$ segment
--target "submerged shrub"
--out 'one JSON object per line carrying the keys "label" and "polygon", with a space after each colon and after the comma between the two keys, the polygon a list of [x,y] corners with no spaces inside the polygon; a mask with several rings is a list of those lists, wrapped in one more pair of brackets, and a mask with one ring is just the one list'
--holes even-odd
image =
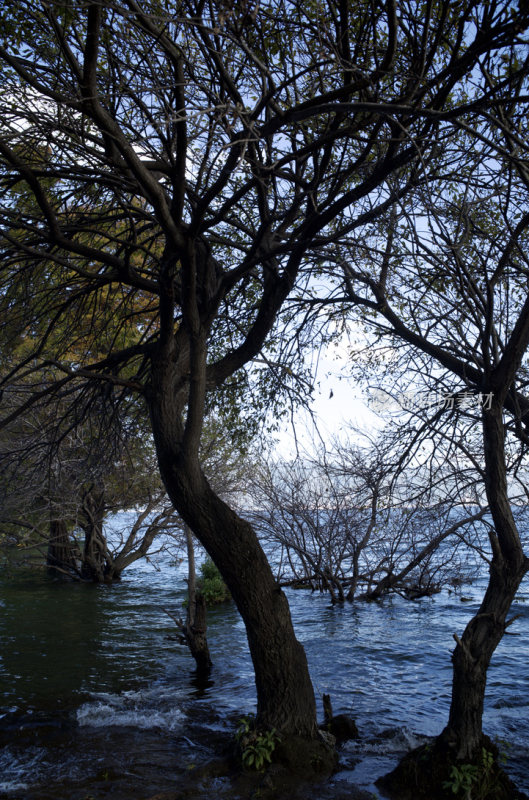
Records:
{"label": "submerged shrub", "polygon": [[231,599],[230,593],[220,574],[218,569],[209,557],[201,566],[200,570],[201,576],[197,582],[197,588],[203,596],[207,606],[219,604],[227,601]]}

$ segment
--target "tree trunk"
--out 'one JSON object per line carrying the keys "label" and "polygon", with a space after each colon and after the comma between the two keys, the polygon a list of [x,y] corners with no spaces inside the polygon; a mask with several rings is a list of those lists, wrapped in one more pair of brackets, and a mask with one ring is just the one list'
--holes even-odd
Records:
{"label": "tree trunk", "polygon": [[[204,597],[200,593],[196,593],[193,601],[189,600],[188,609],[188,615],[184,630],[184,634],[191,653],[196,663],[197,671],[200,675],[206,675],[210,672],[212,665],[206,634],[207,629],[206,612],[206,605]],[[192,622],[191,624],[189,614],[192,607]]]}
{"label": "tree trunk", "polygon": [[95,492],[88,490],[83,497],[80,523],[85,535],[85,539],[81,569],[81,575],[83,579],[99,583],[111,580],[110,573],[111,565],[108,560],[108,555],[103,532],[104,516],[104,501],[102,493]]}
{"label": "tree trunk", "polygon": [[[316,731],[316,705],[304,650],[295,637],[287,600],[279,585],[275,580],[265,555],[250,524],[240,518],[215,496],[201,475],[202,487],[193,485],[194,502],[188,509],[188,519],[194,531],[200,531],[200,539],[217,566],[232,595],[245,624],[255,673],[258,707],[258,724],[287,733],[312,737]],[[177,502],[183,476],[176,477],[176,470],[172,470],[171,482],[166,482]],[[181,493],[189,496],[188,490]]]}
{"label": "tree trunk", "polygon": [[60,519],[50,520],[50,531],[47,555],[47,567],[59,569],[62,571],[76,573],[77,571],[77,565],[75,549],[72,543],[66,521]]}
{"label": "tree trunk", "polygon": [[485,462],[485,487],[495,530],[490,535],[493,556],[490,568],[488,586],[482,603],[476,615],[468,624],[453,654],[453,678],[452,699],[448,724],[441,737],[454,752],[457,760],[469,760],[475,757],[481,746],[482,736],[482,719],[488,666],[492,656],[505,631],[507,616],[521,582],[528,569],[528,561],[525,557],[509,500],[505,456],[505,438],[502,407],[495,398],[491,409],[483,411],[483,435]]}
{"label": "tree trunk", "polygon": [[[453,764],[473,764],[479,768],[482,764],[481,749],[492,746],[483,734],[482,723],[487,674],[491,658],[508,624],[507,616],[517,591],[529,565],[524,555],[508,497],[502,412],[500,403],[495,398],[492,409],[483,413],[483,435],[485,462],[485,487],[495,529],[489,533],[492,552],[488,586],[479,610],[466,627],[461,639],[456,636],[457,645],[452,656],[453,666],[452,696],[448,724],[432,747],[427,750],[422,747],[407,755],[390,774],[377,781],[377,785],[396,793],[415,783],[418,797],[435,796],[441,782],[449,778]],[[518,797],[516,791],[497,763],[494,769],[498,782],[497,797]]]}
{"label": "tree trunk", "polygon": [[106,577],[105,561],[104,554],[101,547],[101,532],[97,525],[89,524],[83,524],[83,530],[85,535],[85,539],[81,569],[81,575],[83,579],[92,581],[96,583],[101,583],[105,581]]}
{"label": "tree trunk", "polygon": [[452,698],[448,724],[442,734],[442,738],[453,752],[456,760],[468,763],[474,759],[482,746],[482,723],[487,673],[491,658],[505,631],[507,615],[525,572],[513,570],[512,566],[499,563],[494,559],[490,569],[489,584],[482,603],[477,613],[468,624],[454,651],[452,658],[453,666]]}
{"label": "tree trunk", "polygon": [[187,457],[182,442],[181,414],[175,403],[172,388],[168,389],[153,365],[153,388],[150,399],[153,430],[161,474],[170,497],[176,508],[212,558],[230,591],[245,624],[254,669],[258,703],[257,724],[289,734],[312,738],[317,732],[315,699],[304,650],[295,637],[287,599],[276,581],[253,528],[224,503],[212,490],[200,469],[197,457]]}
{"label": "tree trunk", "polygon": [[189,648],[197,666],[197,671],[201,674],[208,674],[212,665],[206,634],[207,629],[206,608],[205,598],[196,591],[196,576],[194,546],[191,529],[184,522],[188,560],[188,604],[184,634]]}
{"label": "tree trunk", "polygon": [[184,522],[184,530],[186,541],[186,546],[188,562],[188,599],[187,624],[191,627],[194,623],[194,610],[196,598],[196,571],[194,545],[192,532],[188,525]]}

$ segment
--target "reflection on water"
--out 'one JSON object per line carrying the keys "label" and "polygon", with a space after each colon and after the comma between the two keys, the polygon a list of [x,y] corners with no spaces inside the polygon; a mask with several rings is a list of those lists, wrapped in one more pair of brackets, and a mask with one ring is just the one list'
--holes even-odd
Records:
{"label": "reflection on water", "polygon": [[[207,685],[197,683],[189,653],[174,638],[174,623],[162,610],[168,607],[179,614],[185,586],[183,574],[167,563],[159,573],[147,564],[134,564],[119,585],[109,587],[69,584],[36,571],[0,575],[0,746],[0,795],[21,800],[107,798],[110,782],[114,800],[141,798],[173,787],[176,780],[196,759],[211,753],[233,731],[240,716],[256,709],[253,674],[242,624],[233,606],[210,610],[208,633],[215,666]],[[288,593],[297,634],[306,649],[316,694],[331,693],[335,712],[348,711],[356,717],[362,740],[345,745],[342,755],[345,777],[370,789],[376,777],[391,768],[406,749],[441,731],[446,720],[450,696],[450,658],[454,633],[460,633],[479,603],[481,588],[475,585],[469,592],[474,601],[462,604],[458,596],[446,594],[412,603],[396,598],[382,604],[330,607],[327,598],[300,590]],[[489,678],[485,729],[509,744],[510,770],[522,789],[529,790],[529,713],[527,646],[529,615],[526,594],[521,596],[514,612],[520,614],[494,656]]]}

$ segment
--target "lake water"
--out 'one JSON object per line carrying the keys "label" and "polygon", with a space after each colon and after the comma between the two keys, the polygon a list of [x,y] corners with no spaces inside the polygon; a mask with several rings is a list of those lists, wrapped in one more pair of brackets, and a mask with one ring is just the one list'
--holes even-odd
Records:
{"label": "lake water", "polygon": [[[190,655],[173,637],[175,625],[163,609],[180,613],[185,587],[183,571],[166,560],[158,571],[145,562],[131,566],[120,584],[112,587],[70,584],[47,576],[41,571],[3,570],[0,577],[0,796],[18,800],[99,800],[110,796],[115,800],[133,800],[173,788],[184,771],[209,756],[234,732],[239,718],[255,709],[253,674],[242,623],[232,605],[210,610],[208,636],[215,667],[207,687],[197,687]],[[483,586],[476,584],[463,590],[470,603],[448,592],[411,603],[397,597],[380,603],[331,607],[327,597],[305,591],[288,591],[297,636],[306,649],[316,694],[331,693],[335,713],[346,712],[356,717],[362,740],[343,746],[341,777],[374,792],[373,781],[393,767],[407,749],[440,732],[446,722],[450,695],[452,635],[460,632],[478,605]],[[501,739],[508,756],[507,770],[522,789],[529,793],[529,591],[526,585],[512,612],[520,615],[497,650],[490,668],[484,730]]]}

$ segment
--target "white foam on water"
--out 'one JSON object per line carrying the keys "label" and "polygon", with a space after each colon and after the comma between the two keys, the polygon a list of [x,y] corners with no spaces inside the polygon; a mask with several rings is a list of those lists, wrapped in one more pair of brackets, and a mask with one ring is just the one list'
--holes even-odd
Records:
{"label": "white foam on water", "polygon": [[19,783],[15,781],[9,781],[5,782],[0,782],[0,792],[6,794],[23,791],[28,789],[28,784],[23,783]]}
{"label": "white foam on water", "polygon": [[168,711],[136,710],[132,709],[119,711],[114,705],[100,703],[86,704],[77,711],[77,720],[80,726],[104,727],[119,726],[133,727],[146,729],[151,728],[163,728],[172,732],[181,726],[181,719],[183,715],[174,710]]}
{"label": "white foam on water", "polygon": [[28,784],[21,779],[26,775],[27,776],[29,770],[33,770],[37,768],[39,758],[28,753],[28,762],[24,763],[7,748],[0,754],[0,775],[4,778],[8,775],[12,776],[10,780],[0,780],[0,792],[4,794],[10,794],[27,790]]}
{"label": "white foam on water", "polygon": [[401,741],[403,741],[404,745],[407,750],[412,750],[426,743],[431,737],[425,735],[417,734],[411,731],[407,728],[403,728],[401,731]]}
{"label": "white foam on water", "polygon": [[108,694],[100,693],[94,696],[94,701],[83,704],[77,711],[76,716],[79,726],[104,727],[111,727],[124,726],[145,729],[160,728],[171,732],[181,728],[185,714],[177,705],[178,698],[175,692],[168,689],[152,689],[143,691],[131,691],[118,694]]}
{"label": "white foam on water", "polygon": [[355,740],[350,740],[344,744],[344,751],[353,753],[358,756],[380,756],[385,757],[400,756],[409,751],[414,749],[431,740],[429,736],[417,734],[405,727],[400,727],[393,730],[384,732],[380,736],[372,735],[367,738],[362,738]]}

